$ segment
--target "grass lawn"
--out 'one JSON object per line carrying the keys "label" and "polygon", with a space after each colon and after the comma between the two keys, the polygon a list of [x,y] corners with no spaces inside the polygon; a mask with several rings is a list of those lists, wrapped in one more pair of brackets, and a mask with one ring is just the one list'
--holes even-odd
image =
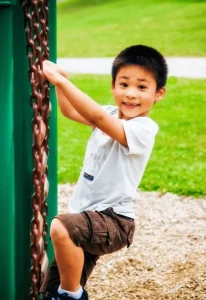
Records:
{"label": "grass lawn", "polygon": [[113,57],[122,49],[133,44],[146,44],[154,47],[158,49],[166,56],[206,56],[206,45],[205,41],[206,31],[206,1],[182,0],[163,1],[157,0],[91,0],[69,0],[58,3],[57,18],[58,46],[58,57]]}
{"label": "grass lawn", "polygon": [[[167,95],[163,101],[155,105],[150,115],[160,125],[160,130],[157,136],[155,146],[142,181],[140,187],[143,190],[152,191],[171,192],[184,195],[190,195],[197,196],[206,195],[206,120],[205,116],[206,98],[206,80],[196,80],[171,77],[168,82],[167,89]],[[59,164],[58,173],[59,183],[76,182],[80,173],[87,141],[91,132],[89,127],[76,123],[67,119],[58,112],[58,150]],[[101,104],[114,104],[112,96],[109,89],[110,85],[110,76],[88,76],[83,75],[71,77],[71,80],[80,88]]]}

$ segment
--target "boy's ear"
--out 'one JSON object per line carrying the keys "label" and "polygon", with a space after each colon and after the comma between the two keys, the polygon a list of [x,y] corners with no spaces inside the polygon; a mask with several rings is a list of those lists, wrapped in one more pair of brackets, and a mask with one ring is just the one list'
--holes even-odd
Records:
{"label": "boy's ear", "polygon": [[157,102],[163,99],[165,95],[166,91],[166,87],[165,86],[161,88],[157,91],[155,99],[155,102]]}

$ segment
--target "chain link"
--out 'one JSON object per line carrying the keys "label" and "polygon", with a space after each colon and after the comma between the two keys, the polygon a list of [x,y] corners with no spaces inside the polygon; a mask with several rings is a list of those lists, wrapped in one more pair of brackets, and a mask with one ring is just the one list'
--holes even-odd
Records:
{"label": "chain link", "polygon": [[30,247],[31,255],[31,263],[30,276],[31,280],[30,299],[34,300],[38,299],[39,290],[40,284],[45,274],[48,264],[46,235],[47,237],[48,225],[46,219],[48,211],[48,206],[46,202],[49,186],[47,176],[48,178],[48,169],[47,162],[49,147],[48,148],[49,126],[48,121],[51,110],[51,104],[49,101],[49,84],[42,72],[42,63],[45,59],[49,59],[49,52],[48,43],[49,39],[48,18],[48,0],[19,0],[22,6],[24,11],[26,37],[27,41],[27,51],[29,62],[29,78],[31,85],[31,94],[30,99],[34,114],[33,116],[32,125],[33,138],[32,153],[34,161],[34,167],[32,175],[33,180],[34,192],[32,196],[32,203],[33,217],[31,221],[30,236],[31,243]]}

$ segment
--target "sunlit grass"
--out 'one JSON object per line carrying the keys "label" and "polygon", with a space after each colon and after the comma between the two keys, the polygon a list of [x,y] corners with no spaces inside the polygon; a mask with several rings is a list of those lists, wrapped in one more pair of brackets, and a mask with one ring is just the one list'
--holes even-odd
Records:
{"label": "sunlit grass", "polygon": [[58,41],[58,57],[113,57],[122,49],[133,44],[144,44],[152,46],[158,49],[166,56],[206,56],[206,45],[205,41],[206,31],[206,1],[178,0],[169,1],[151,0],[144,1],[142,0],[103,0],[72,0],[58,3],[57,27]]}

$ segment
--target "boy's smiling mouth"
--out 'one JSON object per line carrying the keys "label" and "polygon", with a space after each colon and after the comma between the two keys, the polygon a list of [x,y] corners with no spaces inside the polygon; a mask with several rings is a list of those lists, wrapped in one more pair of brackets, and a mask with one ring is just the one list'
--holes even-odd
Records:
{"label": "boy's smiling mouth", "polygon": [[122,103],[126,108],[133,109],[141,105],[136,103],[123,102]]}

